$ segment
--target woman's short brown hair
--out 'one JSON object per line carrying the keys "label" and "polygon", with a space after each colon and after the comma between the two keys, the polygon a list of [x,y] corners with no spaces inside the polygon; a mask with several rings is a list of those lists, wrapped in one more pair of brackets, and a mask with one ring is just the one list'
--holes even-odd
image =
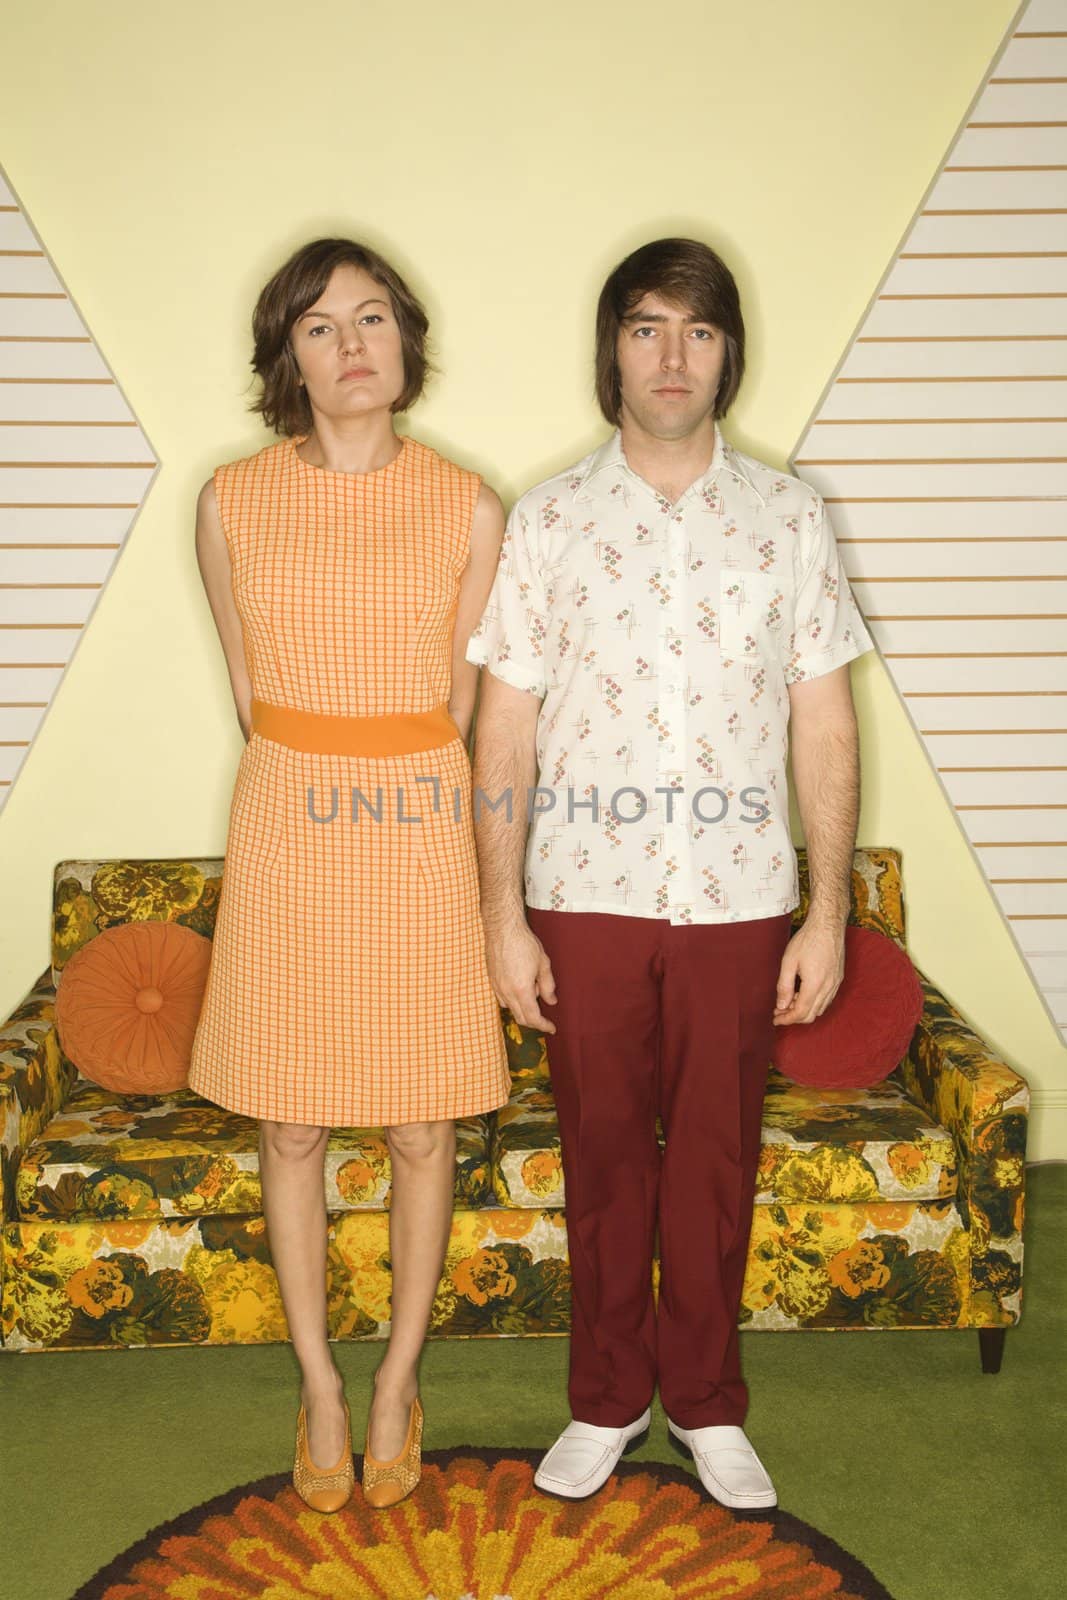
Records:
{"label": "woman's short brown hair", "polygon": [[408,410],[421,395],[430,367],[427,351],[428,318],[422,305],[396,270],[375,250],[349,238],[319,238],[297,249],[261,290],[253,315],[254,354],[250,365],[262,384],[262,392],[250,406],[276,432],[289,436],[311,432],[312,411],[289,338],[294,323],[324,293],[334,268],[349,264],[366,271],[389,295],[401,336],[405,378],[403,390],[389,409],[394,413]]}
{"label": "woman's short brown hair", "polygon": [[745,332],[736,282],[723,260],[703,242],[682,238],[665,238],[648,243],[627,256],[608,277],[599,296],[596,320],[595,394],[605,420],[616,426],[621,416],[621,387],[616,352],[621,323],[646,294],[653,293],[722,330],[727,344],[722,376],[712,415],[717,419],[725,415],[736,396],[744,373]]}

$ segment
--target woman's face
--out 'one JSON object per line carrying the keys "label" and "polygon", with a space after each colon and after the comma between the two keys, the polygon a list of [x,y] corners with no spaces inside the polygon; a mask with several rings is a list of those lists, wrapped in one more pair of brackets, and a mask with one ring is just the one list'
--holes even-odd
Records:
{"label": "woman's face", "polygon": [[324,291],[314,305],[293,323],[289,338],[313,411],[337,419],[390,407],[403,390],[405,378],[401,336],[388,291],[362,268],[347,263],[334,269]]}

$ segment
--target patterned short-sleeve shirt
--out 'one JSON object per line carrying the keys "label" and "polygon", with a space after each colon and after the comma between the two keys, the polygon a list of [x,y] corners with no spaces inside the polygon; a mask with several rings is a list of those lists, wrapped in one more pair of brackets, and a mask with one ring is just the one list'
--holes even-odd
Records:
{"label": "patterned short-sleeve shirt", "polygon": [[[791,843],[786,771],[789,685],[817,677],[874,648],[845,577],[824,501],[811,486],[732,448],[717,429],[709,470],[673,505],[628,466],[619,431],[577,465],[532,488],[518,500],[508,521],[493,587],[465,658],[542,700],[536,731],[538,790],[510,799],[530,817],[524,872],[526,902],[537,908],[658,917],[674,924],[728,922],[778,915],[799,904],[796,854]],[[503,796],[475,797],[500,808]]]}

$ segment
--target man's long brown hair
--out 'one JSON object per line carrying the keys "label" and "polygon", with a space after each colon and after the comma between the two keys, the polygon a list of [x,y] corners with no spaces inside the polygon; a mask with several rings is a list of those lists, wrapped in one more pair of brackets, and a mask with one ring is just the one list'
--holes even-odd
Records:
{"label": "man's long brown hair", "polygon": [[744,372],[745,333],[736,281],[721,257],[702,242],[684,238],[665,238],[648,243],[627,256],[609,275],[599,297],[596,322],[595,393],[605,420],[617,426],[621,415],[621,387],[616,352],[618,336],[623,321],[646,294],[655,293],[669,303],[722,330],[726,347],[722,376],[712,415],[717,419],[725,415],[738,392]]}

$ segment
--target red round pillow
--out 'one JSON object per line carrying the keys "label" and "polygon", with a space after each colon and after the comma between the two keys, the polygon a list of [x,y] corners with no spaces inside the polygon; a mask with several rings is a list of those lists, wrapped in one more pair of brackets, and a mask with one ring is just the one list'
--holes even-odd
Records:
{"label": "red round pillow", "polygon": [[865,1088],[883,1080],[902,1060],[923,1009],[923,993],[919,977],[908,955],[893,939],[875,929],[849,924],[845,930],[845,975],[827,1010],[811,1022],[776,1027],[775,1065],[781,1073],[799,1084],[823,1088]]}
{"label": "red round pillow", "polygon": [[86,1077],[105,1088],[128,1094],[162,1094],[181,1088],[187,1081],[193,1039],[202,1004],[212,951],[211,939],[173,922],[140,921],[107,928],[73,955],[60,974],[56,998],[56,1026],[64,1052]]}

